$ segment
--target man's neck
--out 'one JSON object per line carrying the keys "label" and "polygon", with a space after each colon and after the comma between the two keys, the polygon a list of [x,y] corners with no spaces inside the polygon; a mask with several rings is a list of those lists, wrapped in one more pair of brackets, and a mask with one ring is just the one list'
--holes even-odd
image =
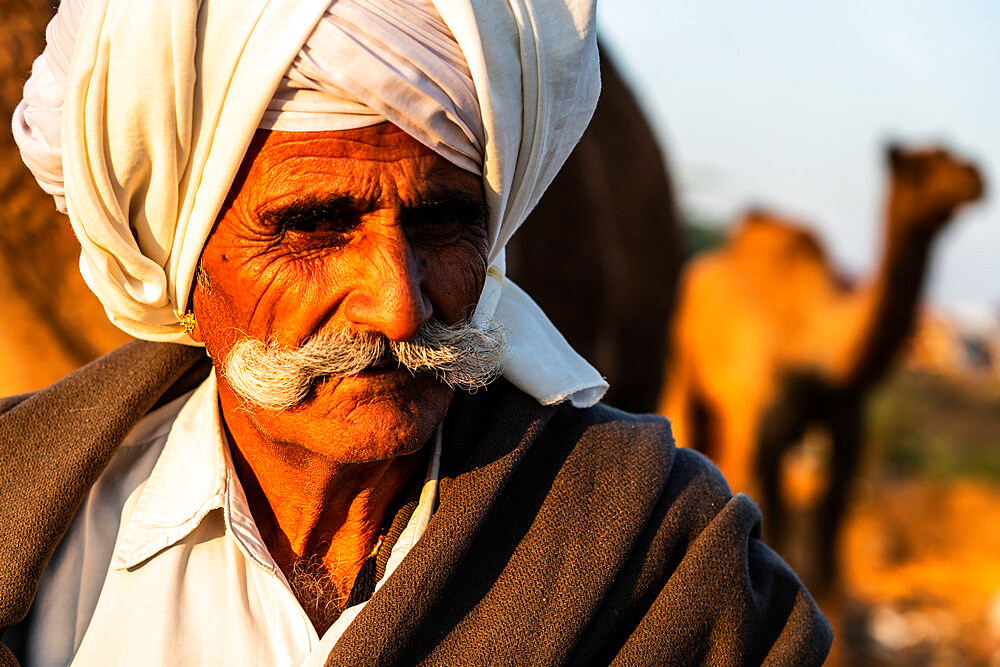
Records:
{"label": "man's neck", "polygon": [[250,510],[263,540],[276,563],[282,570],[320,635],[333,623],[343,610],[360,567],[376,545],[389,508],[404,488],[427,449],[412,455],[364,464],[346,464],[308,450],[300,445],[278,442],[263,435],[244,409],[227,409],[227,401],[223,398],[222,411],[235,469],[245,492]]}

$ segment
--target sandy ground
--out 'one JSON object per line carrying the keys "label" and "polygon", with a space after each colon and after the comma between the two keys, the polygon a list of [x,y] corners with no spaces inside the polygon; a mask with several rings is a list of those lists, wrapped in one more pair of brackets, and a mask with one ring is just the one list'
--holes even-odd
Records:
{"label": "sandy ground", "polygon": [[831,605],[838,629],[836,662],[844,664],[898,665],[1000,665],[1000,484],[965,479],[946,481],[903,479],[875,484],[862,483],[842,540],[843,597]]}
{"label": "sandy ground", "polygon": [[[840,585],[818,602],[835,626],[836,638],[829,665],[1000,665],[1000,383],[996,377],[943,375],[910,370],[896,373],[873,395],[868,412],[868,433],[861,475],[855,484],[839,547]],[[813,432],[783,461],[786,497],[793,509],[795,538],[783,555],[806,581],[810,581],[807,554],[812,547],[814,525],[809,510],[822,492],[831,443],[821,432]]]}

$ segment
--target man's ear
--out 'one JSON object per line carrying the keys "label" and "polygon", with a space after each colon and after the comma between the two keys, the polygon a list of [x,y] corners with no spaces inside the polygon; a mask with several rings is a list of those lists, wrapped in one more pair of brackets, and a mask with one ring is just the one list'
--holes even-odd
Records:
{"label": "man's ear", "polygon": [[199,291],[208,293],[211,289],[211,284],[200,258],[196,269],[194,282],[190,289],[186,313],[181,317],[181,322],[185,329],[185,331],[191,339],[199,343],[204,343],[195,312],[194,304]]}

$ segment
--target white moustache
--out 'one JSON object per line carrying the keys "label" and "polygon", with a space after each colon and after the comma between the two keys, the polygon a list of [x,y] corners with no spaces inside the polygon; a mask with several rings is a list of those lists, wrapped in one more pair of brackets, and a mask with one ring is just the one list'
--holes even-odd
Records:
{"label": "white moustache", "polygon": [[486,386],[502,373],[507,344],[506,331],[500,327],[480,327],[465,323],[449,326],[435,320],[424,324],[414,338],[408,341],[391,341],[376,332],[348,330],[312,337],[299,347],[291,348],[246,337],[235,343],[224,363],[223,374],[228,384],[243,400],[265,409],[280,410],[291,408],[303,402],[317,382],[329,377],[344,377],[356,374],[389,359],[412,373],[429,372],[450,387],[472,390]]}

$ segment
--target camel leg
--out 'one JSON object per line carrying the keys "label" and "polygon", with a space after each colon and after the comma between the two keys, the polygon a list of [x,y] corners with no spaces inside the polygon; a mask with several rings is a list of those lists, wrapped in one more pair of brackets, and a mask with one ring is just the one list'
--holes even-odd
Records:
{"label": "camel leg", "polygon": [[863,419],[862,404],[852,401],[837,411],[831,420],[832,452],[829,489],[820,507],[818,546],[818,562],[821,587],[827,588],[837,580],[837,548],[840,529],[846,512],[851,485],[860,460],[863,432]]}
{"label": "camel leg", "polygon": [[690,416],[693,397],[694,387],[691,377],[691,362],[687,355],[682,351],[675,351],[675,356],[669,363],[661,384],[662,389],[658,401],[657,412],[671,421],[672,434],[677,445],[683,447],[691,447],[693,434]]}
{"label": "camel leg", "polygon": [[761,435],[756,463],[756,472],[761,488],[758,500],[764,519],[764,530],[767,542],[780,554],[785,548],[787,521],[785,509],[782,501],[780,460],[786,445],[778,433],[768,433],[765,428]]}
{"label": "camel leg", "polygon": [[753,482],[756,441],[756,410],[740,409],[724,413],[720,411],[715,412],[721,420],[721,441],[718,447],[711,450],[712,458],[726,478],[732,491],[736,493],[741,492],[750,494],[756,498],[758,494]]}
{"label": "camel leg", "polygon": [[787,538],[789,519],[782,491],[782,458],[786,451],[802,438],[805,424],[801,414],[793,401],[779,401],[766,411],[761,421],[755,465],[756,474],[760,484],[760,496],[759,501],[765,521],[764,528],[768,543],[781,554],[788,549]]}

